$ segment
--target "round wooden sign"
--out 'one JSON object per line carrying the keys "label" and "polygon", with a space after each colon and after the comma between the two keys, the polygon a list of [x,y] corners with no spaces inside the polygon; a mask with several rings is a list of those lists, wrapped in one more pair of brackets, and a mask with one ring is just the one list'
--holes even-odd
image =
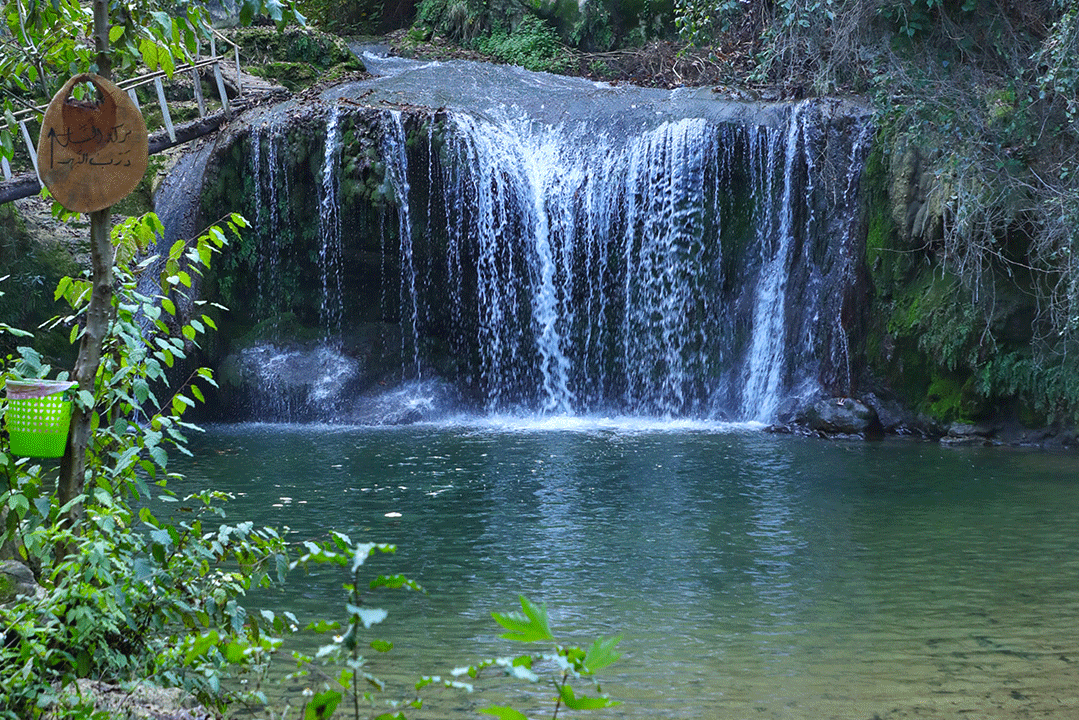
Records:
{"label": "round wooden sign", "polygon": [[[47,108],[39,136],[38,153],[39,177],[60,204],[71,211],[88,213],[108,207],[129,194],[144,176],[148,162],[148,138],[145,123],[138,109],[127,94],[112,82],[94,74],[83,74],[71,78],[54,97]],[[77,83],[91,83],[99,93],[96,101],[79,101],[69,96]]]}

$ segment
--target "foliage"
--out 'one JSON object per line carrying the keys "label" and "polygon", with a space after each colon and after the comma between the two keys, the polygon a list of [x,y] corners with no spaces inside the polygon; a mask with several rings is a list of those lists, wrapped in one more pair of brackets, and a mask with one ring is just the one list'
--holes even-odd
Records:
{"label": "foliage", "polygon": [[[149,295],[139,289],[138,276],[156,264],[157,257],[134,264],[134,255],[162,230],[157,217],[150,215],[121,222],[112,233],[118,263],[113,315],[93,393],[80,392],[75,401],[92,410],[94,437],[88,452],[86,494],[71,501],[85,504],[85,519],[75,528],[58,521],[69,508],[57,506],[49,467],[0,452],[0,506],[4,520],[0,542],[33,568],[48,595],[0,609],[5,634],[0,656],[0,674],[5,678],[0,703],[0,718],[87,717],[93,710],[87,702],[72,700],[66,690],[77,677],[138,678],[187,689],[206,702],[218,702],[225,668],[260,666],[277,643],[239,603],[250,588],[266,584],[272,574],[282,578],[288,566],[283,539],[275,532],[249,523],[226,524],[220,504],[226,496],[205,490],[179,499],[165,485],[178,477],[169,471],[170,452],[188,453],[186,434],[198,428],[183,420],[184,412],[203,396],[198,384],[214,384],[211,371],[199,368],[178,386],[169,375],[215,320],[186,295],[198,275],[227,242],[225,231],[216,226],[192,242],[178,241],[162,259],[159,290]],[[65,277],[55,294],[69,303],[72,313],[53,322],[53,330],[70,325],[72,342],[78,337],[89,293],[88,280]],[[30,347],[23,347],[20,359],[6,358],[1,369],[3,378],[45,377],[52,371]],[[224,225],[235,235],[247,222],[234,215]],[[176,306],[189,301],[196,312],[184,321]]]}
{"label": "foliage", "polygon": [[[452,674],[457,677],[466,676],[475,679],[487,668],[498,668],[506,675],[533,683],[545,682],[536,670],[548,665],[555,673],[547,679],[555,691],[555,704],[552,717],[557,718],[561,707],[576,711],[603,709],[621,704],[603,695],[595,674],[618,660],[622,655],[614,650],[622,638],[616,636],[608,638],[598,637],[588,649],[555,643],[551,652],[488,659],[475,665],[455,669]],[[508,631],[499,637],[521,643],[552,642],[556,639],[551,629],[545,604],[537,604],[520,595],[521,612],[492,613],[493,618]],[[480,711],[507,720],[519,720],[526,716],[509,706],[490,706]],[[585,680],[591,682],[596,693],[592,696],[578,695],[570,681]]]}
{"label": "foliage", "polygon": [[[596,639],[589,648],[555,644],[550,652],[488,659],[475,665],[453,669],[450,679],[435,675],[424,676],[415,685],[416,695],[393,700],[378,699],[374,692],[385,690],[385,683],[370,671],[370,661],[360,653],[365,645],[380,655],[391,651],[394,644],[380,639],[362,640],[360,633],[385,620],[387,611],[363,604],[367,594],[361,592],[361,574],[368,560],[375,555],[395,552],[395,546],[375,543],[354,543],[347,535],[334,531],[327,542],[304,541],[304,552],[291,566],[309,568],[313,565],[329,565],[347,569],[352,578],[344,587],[347,594],[345,633],[333,635],[333,641],[320,647],[314,657],[294,652],[298,669],[288,680],[316,673],[324,679],[318,691],[312,691],[301,712],[304,718],[330,718],[345,700],[351,700],[352,717],[359,720],[362,707],[387,709],[376,720],[405,720],[408,708],[419,709],[425,704],[419,692],[430,686],[473,692],[473,683],[454,678],[478,679],[485,670],[496,668],[506,676],[534,683],[543,682],[536,670],[548,664],[555,672],[549,681],[556,692],[552,718],[557,718],[562,707],[572,710],[592,710],[613,707],[621,704],[603,695],[594,674],[619,660],[620,654],[614,650],[622,636]],[[546,606],[520,596],[521,611],[491,614],[506,631],[501,638],[523,643],[554,642]],[[423,592],[418,584],[402,575],[379,575],[368,581],[368,590],[403,588]],[[526,718],[523,714],[509,706],[488,706],[480,712],[511,720]],[[306,628],[318,633],[333,633],[341,630],[341,623],[318,620]],[[596,695],[578,695],[571,682],[584,679],[594,684]],[[330,669],[334,666],[342,668],[337,674]]]}
{"label": "foliage", "polygon": [[488,3],[481,0],[420,0],[412,33],[419,38],[426,39],[437,33],[459,43],[468,44],[481,37],[486,36],[494,25],[503,26],[512,22],[516,17],[516,6],[506,0],[498,0]]}
{"label": "foliage", "polygon": [[[11,160],[17,123],[15,113],[49,101],[70,76],[84,72],[101,72],[94,42],[92,5],[78,0],[5,0],[0,9],[0,20],[11,38],[0,45],[0,86],[6,123],[0,134],[0,154]],[[149,71],[162,70],[171,77],[176,65],[192,60],[201,44],[208,43],[211,30],[202,2],[177,3],[173,0],[140,0],[136,2],[110,3],[109,59],[112,71],[120,76],[133,76],[144,68]],[[268,16],[280,30],[291,24],[303,25],[306,19],[296,8],[294,0],[243,0],[240,6],[240,23],[247,26],[258,16]]]}
{"label": "foliage", "polygon": [[710,44],[721,34],[730,31],[743,16],[745,9],[742,0],[675,0],[675,24],[681,39],[691,45],[702,46]]}
{"label": "foliage", "polygon": [[[347,569],[352,580],[344,586],[348,599],[345,605],[347,631],[343,634],[334,635],[331,643],[321,646],[313,657],[295,651],[298,670],[289,679],[308,676],[313,672],[323,677],[322,690],[312,694],[301,711],[304,717],[329,718],[348,694],[351,700],[353,716],[359,719],[361,703],[366,707],[386,706],[391,711],[404,707],[421,707],[419,696],[394,700],[379,700],[374,693],[385,689],[385,683],[370,671],[368,659],[360,654],[364,645],[380,655],[392,650],[393,644],[384,640],[374,639],[364,643],[360,632],[384,621],[388,614],[384,609],[364,605],[365,595],[361,590],[361,576],[367,561],[377,553],[385,554],[395,552],[396,548],[389,544],[355,543],[345,534],[333,530],[329,541],[321,543],[306,540],[303,544],[305,551],[290,567],[308,569],[313,565],[329,565]],[[368,588],[371,592],[380,588],[423,590],[416,582],[399,575],[379,575],[369,581]],[[305,628],[321,635],[341,630],[341,623],[318,620]],[[342,667],[339,673],[331,677],[325,669],[328,664]],[[400,712],[389,712],[379,714],[379,718],[404,717]]]}
{"label": "foliage", "polygon": [[569,62],[568,50],[560,41],[556,32],[540,19],[533,16],[526,16],[509,32],[499,29],[476,42],[476,48],[499,61],[520,66],[530,70],[556,72],[568,66]]}
{"label": "foliage", "polygon": [[299,7],[308,18],[324,30],[340,33],[363,34],[373,34],[377,29],[383,17],[385,0],[300,0]]}

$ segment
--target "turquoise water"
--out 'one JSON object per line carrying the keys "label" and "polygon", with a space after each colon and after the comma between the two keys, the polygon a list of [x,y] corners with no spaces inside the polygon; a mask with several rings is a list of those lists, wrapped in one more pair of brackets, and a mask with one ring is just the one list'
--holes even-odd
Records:
{"label": "turquoise water", "polygon": [[[404,572],[425,586],[429,595],[389,592],[371,600],[391,614],[371,635],[394,641],[396,647],[373,668],[396,686],[491,656],[515,652],[489,614],[514,608],[519,593],[548,604],[555,632],[569,642],[587,643],[597,635],[624,634],[622,661],[604,671],[603,690],[624,704],[596,718],[1079,718],[1079,455],[983,448],[947,448],[920,442],[831,442],[767,434],[754,427],[555,419],[532,423],[514,420],[400,428],[250,425],[212,427],[197,443],[180,490],[208,487],[234,492],[229,517],[290,528],[294,539],[318,537],[335,528],[359,540],[397,543],[399,552],[372,565],[373,572]],[[342,575],[322,571],[294,577],[291,586],[254,603],[295,612],[302,620],[343,616]],[[534,718],[546,693],[531,687],[479,682],[475,694],[432,691],[424,710],[408,717],[477,717],[474,709],[511,699]],[[302,683],[290,683],[283,690],[295,703]],[[317,640],[296,637],[289,642],[312,648]]]}

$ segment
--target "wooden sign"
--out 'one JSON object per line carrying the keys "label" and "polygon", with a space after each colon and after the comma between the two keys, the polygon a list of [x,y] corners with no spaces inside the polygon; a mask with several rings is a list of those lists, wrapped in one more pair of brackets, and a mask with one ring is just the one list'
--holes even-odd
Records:
{"label": "wooden sign", "polygon": [[[72,77],[50,102],[42,124],[38,146],[38,166],[40,178],[56,200],[68,210],[87,213],[106,208],[129,194],[140,183],[148,164],[148,135],[142,115],[127,94],[113,83],[95,74],[84,74]],[[91,83],[96,89],[99,97],[93,101],[79,101],[70,96],[77,83]]]}

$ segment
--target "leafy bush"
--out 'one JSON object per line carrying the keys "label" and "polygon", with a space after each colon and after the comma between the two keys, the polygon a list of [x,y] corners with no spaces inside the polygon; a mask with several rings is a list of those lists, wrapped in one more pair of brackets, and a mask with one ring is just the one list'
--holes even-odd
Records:
{"label": "leafy bush", "polygon": [[376,32],[383,18],[385,7],[385,0],[300,0],[297,4],[304,15],[324,30],[337,33],[354,34],[372,34]]}
{"label": "leafy bush", "polygon": [[[331,531],[329,541],[321,543],[310,541],[304,543],[305,552],[292,566],[333,565],[347,570],[351,576],[344,588],[348,595],[345,605],[347,630],[319,648],[315,656],[296,654],[300,670],[288,679],[316,674],[325,679],[302,708],[303,717],[329,718],[346,699],[351,699],[353,720],[361,720],[361,708],[389,707],[391,711],[378,715],[377,720],[407,720],[401,708],[421,708],[424,704],[419,692],[430,686],[473,692],[473,682],[492,671],[532,683],[549,683],[555,692],[552,719],[557,718],[562,707],[575,711],[603,709],[620,705],[601,693],[596,673],[620,659],[615,649],[622,637],[597,638],[588,649],[559,644],[551,630],[546,606],[520,596],[521,612],[492,613],[492,618],[508,631],[499,637],[521,643],[553,643],[552,652],[494,658],[452,670],[449,678],[433,675],[423,676],[415,684],[416,695],[398,699],[378,699],[371,688],[382,690],[386,685],[371,672],[368,660],[361,654],[365,645],[378,653],[388,653],[394,644],[378,639],[364,641],[360,633],[382,622],[389,615],[385,610],[364,605],[367,594],[361,591],[361,575],[368,560],[377,553],[394,553],[396,548],[390,544],[354,543],[347,535]],[[403,588],[423,592],[417,583],[401,575],[378,575],[368,582],[368,590]],[[509,706],[489,706],[479,711],[507,720],[527,720],[526,716]],[[308,626],[309,630],[324,634],[341,631],[341,623],[319,620]],[[579,695],[572,685],[580,679],[592,684],[595,696]],[[540,674],[546,667],[554,672],[546,680]],[[326,665],[342,667],[339,674]]]}
{"label": "leafy bush", "polygon": [[567,48],[561,43],[555,30],[534,16],[526,16],[508,33],[501,29],[476,42],[476,48],[499,61],[520,66],[530,70],[538,71],[557,72],[564,69],[569,65],[570,59]]}
{"label": "leafy bush", "polygon": [[[168,490],[170,452],[187,453],[186,434],[198,429],[181,418],[203,395],[197,383],[214,384],[211,371],[199,368],[178,386],[170,377],[189,347],[216,322],[187,294],[194,278],[226,243],[225,233],[216,226],[190,244],[178,240],[163,259],[159,291],[149,296],[139,289],[138,276],[153,264],[153,258],[134,265],[134,254],[163,230],[155,215],[121,221],[112,231],[117,260],[113,316],[93,392],[79,391],[74,401],[92,413],[93,440],[87,452],[85,493],[61,508],[54,493],[55,479],[47,466],[0,452],[0,544],[34,570],[48,595],[0,609],[0,626],[5,627],[0,656],[0,718],[87,717],[93,709],[85,702],[71,702],[65,691],[76,678],[145,679],[187,689],[206,703],[220,704],[221,678],[229,667],[251,668],[263,664],[276,643],[239,604],[246,592],[287,571],[284,541],[271,529],[224,523],[223,494],[201,491],[180,499]],[[52,322],[53,331],[70,326],[72,342],[81,334],[80,319],[87,310],[89,280],[68,277],[60,281],[55,295],[68,301],[73,313]],[[21,347],[19,358],[6,357],[0,366],[1,379],[45,377],[51,370],[30,347]],[[191,635],[201,632],[215,638],[213,645],[193,653]],[[81,521],[68,524],[68,511],[76,503],[85,509]],[[183,321],[176,310],[180,302],[190,302],[195,315]],[[235,235],[247,222],[235,215],[225,223]]]}

